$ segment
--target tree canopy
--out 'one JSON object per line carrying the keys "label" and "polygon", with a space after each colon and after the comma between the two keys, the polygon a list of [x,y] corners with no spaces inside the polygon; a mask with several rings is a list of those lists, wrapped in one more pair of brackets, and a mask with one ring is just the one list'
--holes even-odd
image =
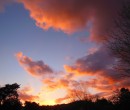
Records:
{"label": "tree canopy", "polygon": [[113,23],[113,29],[112,27],[109,31],[108,29],[108,35],[109,39],[107,39],[107,42],[108,46],[113,54],[117,59],[118,62],[116,67],[115,67],[118,71],[119,72],[125,75],[126,76],[130,76],[130,1],[127,0],[126,3],[124,0],[123,4],[122,8],[121,8],[117,14],[118,14],[117,18],[114,18]]}

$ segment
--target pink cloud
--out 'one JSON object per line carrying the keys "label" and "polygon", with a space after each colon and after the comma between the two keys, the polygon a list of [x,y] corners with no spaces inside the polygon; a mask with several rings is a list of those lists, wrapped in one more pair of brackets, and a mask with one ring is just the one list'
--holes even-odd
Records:
{"label": "pink cloud", "polygon": [[44,78],[43,83],[47,85],[46,89],[51,90],[51,91],[54,90],[64,88],[62,89],[67,89],[68,88],[70,83],[72,82],[66,79],[62,78],[57,79],[59,78],[51,79],[53,78],[47,78],[49,79],[45,79]]}
{"label": "pink cloud", "polygon": [[32,89],[30,86],[26,86],[24,87],[20,90],[18,91],[20,100],[23,102],[28,101],[35,101],[39,99],[39,96],[33,95],[31,95],[33,90]]}
{"label": "pink cloud", "polygon": [[24,56],[22,52],[20,52],[16,54],[16,57],[19,63],[30,75],[35,76],[44,76],[44,75],[53,73],[53,70],[46,64],[42,61],[34,61],[30,58],[26,56]]}
{"label": "pink cloud", "polygon": [[[58,103],[66,102],[67,101],[78,98],[78,97],[83,98],[85,98],[84,96],[85,94],[83,93],[88,93],[88,91],[84,89],[91,88],[92,88],[96,90],[95,92],[98,91],[98,94],[103,93],[104,95],[110,93],[116,89],[118,88],[125,87],[130,87],[130,82],[128,77],[124,77],[122,78],[118,73],[113,70],[113,64],[117,63],[116,62],[116,59],[108,53],[110,52],[106,50],[108,49],[102,45],[101,47],[91,52],[87,55],[76,60],[77,61],[73,63],[75,64],[65,66],[66,74],[64,71],[61,75],[61,72],[60,72],[55,75],[52,69],[47,64],[36,62],[38,61],[33,61],[32,58],[25,56],[20,52],[16,54],[17,59],[21,66],[30,74],[34,76],[43,76],[47,74],[52,74],[47,76],[49,77],[44,77],[44,79],[40,79],[41,83],[43,84],[42,86],[43,90],[51,91],[55,92],[53,91],[60,89],[64,89],[66,92],[65,96],[61,98],[56,99],[55,101]],[[38,97],[34,95],[30,95],[31,89],[27,87],[21,90],[20,93],[20,95],[21,99],[26,100],[24,99],[32,100],[36,100]],[[77,97],[74,96],[77,96],[73,93],[76,93],[80,95]],[[83,80],[79,78],[83,76]]]}
{"label": "pink cloud", "polygon": [[103,46],[104,47],[101,47],[97,50],[87,55],[76,60],[76,62],[72,65],[71,66],[67,65],[64,66],[65,70],[69,73],[74,74],[74,76],[83,76],[87,78],[87,76],[93,76],[94,78],[88,81],[84,81],[88,87],[92,87],[97,89],[101,91],[111,91],[117,88],[122,87],[130,87],[129,79],[127,77],[123,77],[113,69],[113,66],[117,63],[115,58],[110,54],[107,48]]}
{"label": "pink cloud", "polygon": [[84,30],[85,29],[89,27],[87,26],[91,24],[93,26],[89,26],[91,40],[100,41],[102,40],[107,33],[105,32],[109,29],[113,27],[113,18],[116,18],[117,16],[117,10],[118,12],[121,7],[124,0],[81,0],[72,0],[70,1],[62,0],[19,0],[19,2],[24,4],[24,7],[28,10],[29,10],[31,18],[35,20],[36,21],[36,25],[46,30],[50,28],[52,28],[56,30],[61,30],[66,33],[71,33]]}

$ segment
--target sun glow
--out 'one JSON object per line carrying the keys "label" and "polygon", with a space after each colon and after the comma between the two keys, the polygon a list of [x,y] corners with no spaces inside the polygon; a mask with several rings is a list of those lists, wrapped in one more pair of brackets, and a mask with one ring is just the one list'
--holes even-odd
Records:
{"label": "sun glow", "polygon": [[47,101],[42,101],[38,103],[41,105],[56,105],[56,104],[55,100],[45,100]]}

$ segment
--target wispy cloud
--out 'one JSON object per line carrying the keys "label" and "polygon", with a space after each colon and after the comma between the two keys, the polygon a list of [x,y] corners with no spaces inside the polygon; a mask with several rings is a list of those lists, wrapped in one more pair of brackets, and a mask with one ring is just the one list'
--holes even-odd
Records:
{"label": "wispy cloud", "polygon": [[[33,61],[31,57],[24,56],[22,52],[16,54],[17,59],[20,64],[30,75],[39,77],[51,74],[52,76],[45,77],[44,79],[40,79],[41,83],[43,84],[44,88],[50,91],[54,91],[57,89],[61,88],[66,90],[66,95],[63,97],[56,100],[58,103],[69,99],[77,90],[78,94],[82,94],[81,90],[73,87],[79,86],[82,84],[87,85],[88,89],[90,87],[94,88],[98,91],[102,92],[104,95],[106,92],[110,92],[118,88],[123,87],[130,87],[130,83],[129,78],[125,77],[123,78],[113,69],[113,65],[117,63],[116,58],[110,55],[109,51],[103,44],[98,48],[90,50],[89,54],[76,60],[72,65],[63,65],[66,72],[61,75],[59,72],[57,75],[54,75],[55,71],[48,65],[41,61]],[[90,34],[90,39],[99,43],[107,36],[107,32],[109,29],[113,29],[113,18],[117,18],[117,12],[122,6],[122,2],[125,0],[18,0],[19,2],[24,4],[24,6],[30,13],[31,18],[35,20],[37,26],[45,30],[52,28],[56,30],[61,30],[66,33],[71,33],[79,31],[85,30],[91,21],[91,26],[89,30]],[[89,40],[85,38],[79,40],[83,42]],[[1,3],[0,7],[4,5],[7,2],[0,2]],[[31,99],[32,96],[28,96],[28,99]],[[81,80],[80,77],[83,77],[84,80]],[[69,56],[66,60],[70,60]],[[92,78],[88,80],[88,77],[92,77]],[[22,96],[23,91],[20,95]],[[24,96],[26,100],[26,96]]]}
{"label": "wispy cloud", "polygon": [[42,61],[34,61],[30,58],[26,56],[24,56],[22,52],[20,52],[16,54],[17,59],[19,63],[27,72],[33,76],[42,76],[53,73],[53,70],[50,68],[52,67],[50,67]]}
{"label": "wispy cloud", "polygon": [[110,54],[108,49],[104,47],[100,47],[100,48],[92,52],[92,51],[89,52],[91,53],[81,58],[77,59],[77,60],[73,66],[68,66],[66,65],[64,66],[66,71],[69,72],[73,72],[78,74],[79,72],[80,76],[82,74],[90,75],[88,74],[102,74],[104,70],[105,71],[106,71],[112,68],[113,64],[117,63],[116,62],[116,59],[112,56]]}
{"label": "wispy cloud", "polygon": [[53,78],[48,78],[43,80],[43,83],[47,85],[45,88],[48,90],[53,91],[57,89],[62,89],[60,88],[67,89],[68,88],[70,83],[71,83],[71,81],[66,79],[62,77],[62,78],[57,79],[59,78],[55,78],[51,79]]}
{"label": "wispy cloud", "polygon": [[93,76],[94,78],[90,80],[85,82],[88,86],[89,87],[93,87],[101,91],[110,91],[120,87],[130,87],[129,82],[130,82],[127,77],[123,77],[123,79],[120,74],[116,72],[113,68],[114,64],[116,64],[116,58],[113,57],[105,47],[100,47],[99,49],[81,58],[77,59],[77,61],[72,65],[71,66],[67,65],[64,66],[65,70],[69,73],[74,74],[74,76],[83,76],[87,78],[89,76]]}
{"label": "wispy cloud", "polygon": [[[49,65],[43,63],[43,61],[40,63],[36,61],[33,61],[32,58],[25,56],[20,52],[16,54],[17,59],[20,64],[31,76],[40,76],[38,78],[40,82],[41,80],[42,87],[41,87],[43,91],[45,90],[51,92],[53,92],[59,89],[64,89],[66,92],[65,96],[61,98],[59,98],[55,99],[56,103],[60,103],[68,101],[72,99],[76,99],[75,93],[79,94],[80,98],[84,98],[84,92],[88,92],[88,91],[84,89],[89,88],[87,89],[91,88],[95,89],[95,93],[102,93],[107,94],[118,88],[125,87],[130,87],[130,82],[128,77],[123,77],[122,79],[118,73],[114,71],[113,66],[116,62],[115,58],[109,54],[109,52],[106,47],[101,46],[101,47],[91,52],[87,55],[76,60],[76,62],[72,65],[71,66],[67,65],[63,66],[65,67],[66,72],[60,72],[56,74],[55,75],[55,71],[51,69]],[[39,98],[39,96],[32,95],[31,96],[32,92],[30,94],[31,88],[29,87],[25,87],[19,92],[22,100],[35,100]],[[45,77],[41,77],[46,75],[47,74],[52,74]]]}
{"label": "wispy cloud", "polygon": [[38,95],[31,95],[33,91],[33,90],[30,86],[26,86],[24,87],[18,91],[20,100],[24,102],[25,101],[36,101],[40,98],[39,97]]}

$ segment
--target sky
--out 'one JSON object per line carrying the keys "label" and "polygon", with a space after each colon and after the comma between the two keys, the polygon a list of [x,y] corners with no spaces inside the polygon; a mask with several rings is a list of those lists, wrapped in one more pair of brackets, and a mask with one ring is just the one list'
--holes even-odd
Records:
{"label": "sky", "polygon": [[117,11],[121,9],[122,5],[122,1],[128,1],[126,0],[99,0],[97,4],[97,0],[73,0],[69,1],[65,0],[0,0],[0,42],[1,46],[0,51],[0,56],[1,60],[0,65],[0,85],[16,83],[20,84],[19,96],[22,101],[35,101],[41,104],[46,104],[50,105],[63,103],[67,103],[70,99],[74,97],[75,90],[79,94],[83,94],[83,90],[80,88],[83,88],[91,94],[96,94],[105,95],[121,87],[130,87],[130,82],[128,78],[120,78],[118,73],[112,68],[115,63],[116,65],[116,58],[112,56],[108,48],[104,44],[103,39],[107,36],[108,39],[107,30],[111,29],[116,30],[113,25],[112,18],[118,18]]}

